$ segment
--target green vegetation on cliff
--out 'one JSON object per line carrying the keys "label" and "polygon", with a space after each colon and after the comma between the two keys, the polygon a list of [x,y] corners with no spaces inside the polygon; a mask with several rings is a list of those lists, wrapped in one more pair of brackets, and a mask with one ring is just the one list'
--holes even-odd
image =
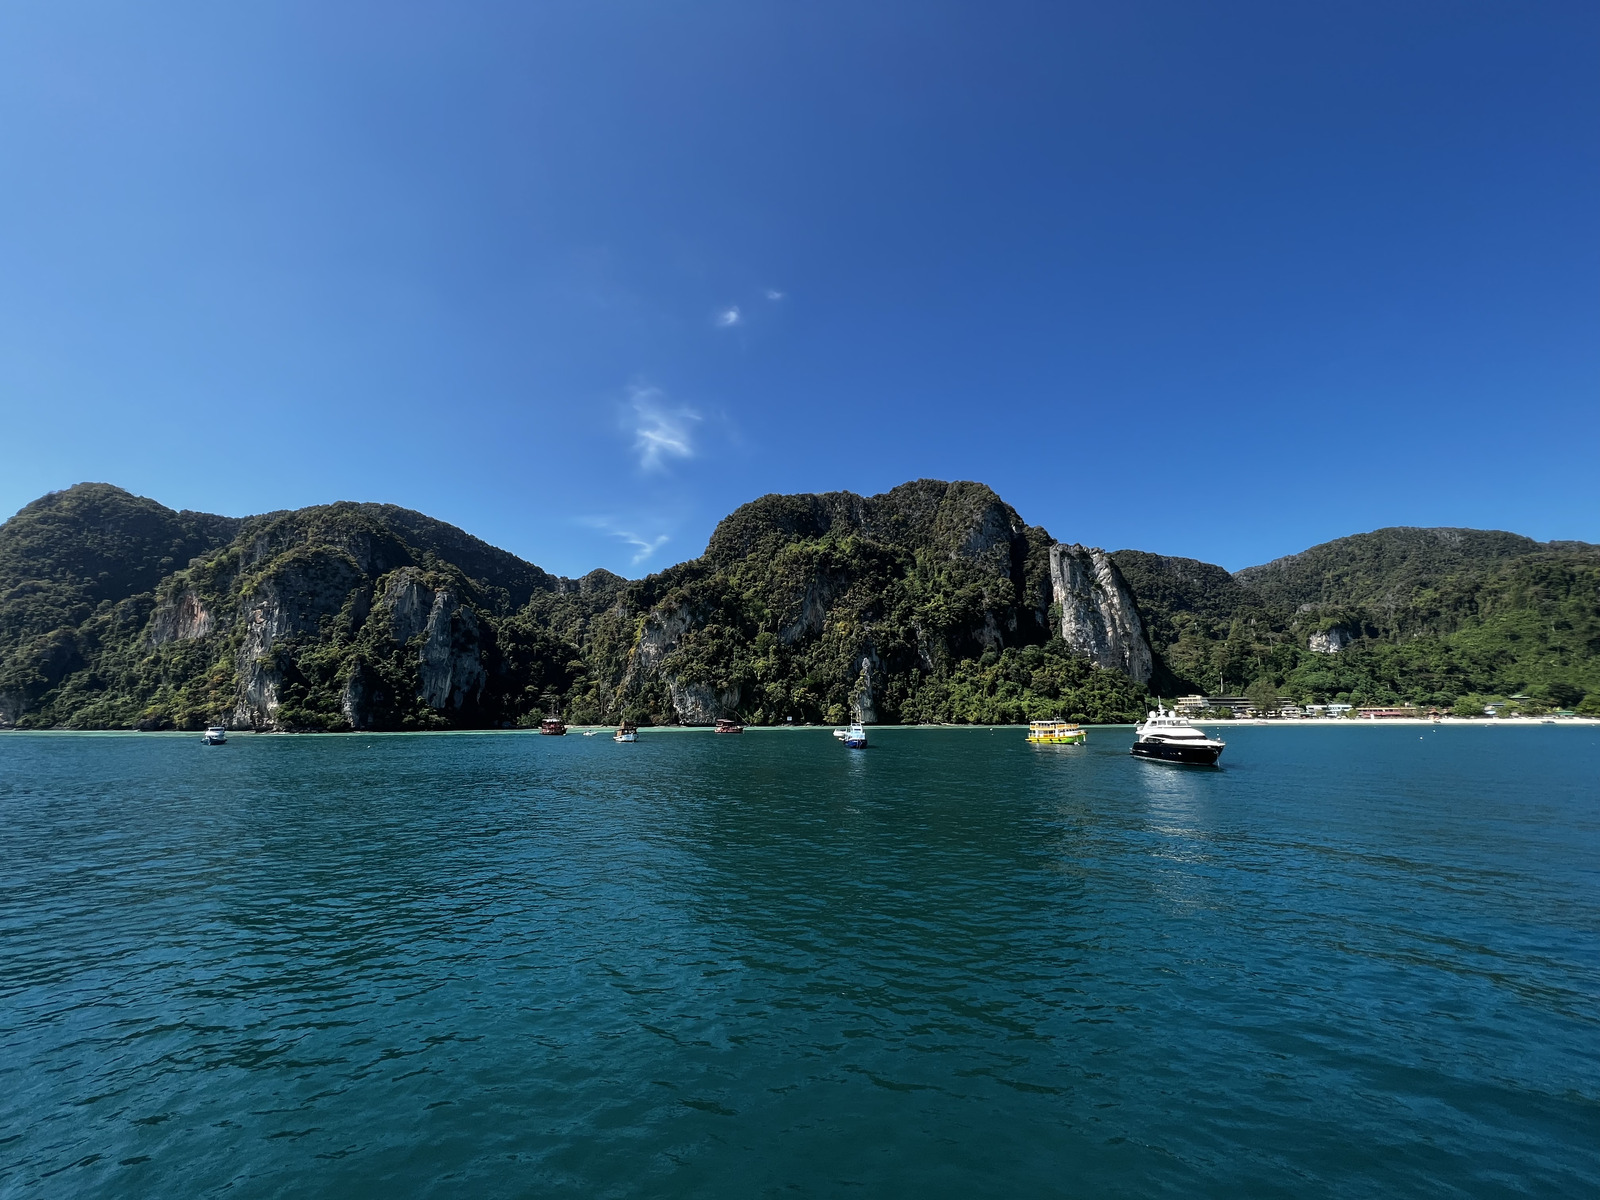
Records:
{"label": "green vegetation on cliff", "polygon": [[591,624],[596,638],[583,646],[594,669],[571,709],[575,719],[710,720],[735,712],[751,723],[844,722],[859,708],[871,720],[890,722],[996,722],[1075,714],[1083,720],[1130,720],[1142,714],[1144,690],[1119,674],[1090,667],[1050,634],[1049,536],[1027,525],[986,486],[919,480],[873,498],[841,493],[812,496],[768,496],[744,506],[720,524],[703,557],[629,586],[621,610],[640,615],[636,629],[623,632],[605,618]]}
{"label": "green vegetation on cliff", "polygon": [[[1098,722],[1136,719],[1149,699],[1143,684],[1093,664],[1093,637],[1154,649],[1151,690],[1167,696],[1190,691],[1480,708],[1484,697],[1523,695],[1528,706],[1600,708],[1600,547],[1468,530],[1379,530],[1233,575],[1211,564],[1122,550],[1098,567],[1079,548],[1058,546],[981,484],[921,480],[869,498],[846,493],[760,497],[721,522],[702,557],[634,582],[598,570],[579,580],[559,578],[445,524],[395,506],[345,503],[241,519],[172,511],[108,485],[86,484],[39,499],[0,527],[0,725],[83,728],[195,728],[219,719],[240,727],[316,730],[477,728],[528,725],[554,707],[574,721],[707,722],[727,714],[751,723],[840,722],[857,710],[876,722],[1015,722],[1047,716]],[[1107,598],[1142,618],[1144,633],[1105,624]]]}
{"label": "green vegetation on cliff", "polygon": [[[1204,564],[1123,550],[1113,555],[1138,596],[1153,643],[1183,690],[1238,693],[1263,680],[1293,702],[1339,700],[1378,705],[1413,703],[1453,708],[1461,697],[1528,696],[1530,708],[1576,706],[1587,695],[1600,697],[1600,547],[1579,543],[1542,544],[1514,534],[1495,531],[1401,528],[1350,537],[1233,576]],[[1336,652],[1314,652],[1310,645],[1317,634],[1324,649],[1336,644]]]}

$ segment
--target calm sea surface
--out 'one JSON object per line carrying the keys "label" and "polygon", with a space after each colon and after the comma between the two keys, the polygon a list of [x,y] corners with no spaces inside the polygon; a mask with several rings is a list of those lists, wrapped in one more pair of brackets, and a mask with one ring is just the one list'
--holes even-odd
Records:
{"label": "calm sea surface", "polygon": [[1092,729],[1088,747],[1029,748],[1018,730],[874,730],[874,748],[852,754],[821,730],[711,734],[646,731],[637,745],[526,734],[250,737],[206,749],[195,735],[0,735],[0,1197],[846,1196],[1592,1196],[1600,1193],[1600,732],[1579,728],[1243,728],[1228,729],[1224,771],[1133,761],[1128,729]]}

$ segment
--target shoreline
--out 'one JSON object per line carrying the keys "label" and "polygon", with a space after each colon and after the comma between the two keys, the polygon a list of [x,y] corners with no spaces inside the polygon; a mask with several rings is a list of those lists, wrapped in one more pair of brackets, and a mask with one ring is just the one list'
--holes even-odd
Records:
{"label": "shoreline", "polygon": [[[1539,728],[1556,727],[1600,728],[1600,718],[1588,717],[1558,718],[1444,718],[1322,719],[1195,719],[1192,725],[1223,729],[1232,727],[1332,728],[1415,727]],[[397,736],[540,735],[537,728],[441,730],[281,731],[229,730],[229,737],[392,737]],[[20,729],[13,726],[0,728],[0,734],[86,736],[197,737],[201,731],[110,729]],[[1026,730],[1027,724],[888,724],[868,726],[876,730]],[[830,731],[838,727],[827,724],[786,725],[746,726],[745,733]],[[715,734],[712,726],[659,725],[639,727],[642,733]],[[566,736],[609,733],[616,725],[583,726],[571,725]],[[1082,723],[1084,729],[1134,729],[1139,722],[1095,724]]]}
{"label": "shoreline", "polygon": [[1352,719],[1348,718],[1307,719],[1303,718],[1272,719],[1250,718],[1211,720],[1196,719],[1193,724],[1223,727],[1238,726],[1328,727],[1437,726],[1485,727],[1600,726],[1600,718],[1585,717],[1551,718],[1512,717],[1508,718],[1409,717],[1405,718]]}

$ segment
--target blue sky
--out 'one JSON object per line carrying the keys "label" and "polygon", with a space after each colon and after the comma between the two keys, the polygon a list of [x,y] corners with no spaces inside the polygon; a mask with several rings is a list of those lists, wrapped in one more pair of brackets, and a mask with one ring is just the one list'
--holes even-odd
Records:
{"label": "blue sky", "polygon": [[1467,525],[1600,542],[1600,7],[1574,4],[803,3],[127,4],[17,1],[0,10],[0,511],[83,479],[111,481],[174,506],[240,514],[347,498],[418,507],[563,574],[604,566],[635,576],[699,553],[719,516],[765,491],[879,490],[921,476],[980,479],[1060,539],[1198,557],[1236,568],[1382,524]]}

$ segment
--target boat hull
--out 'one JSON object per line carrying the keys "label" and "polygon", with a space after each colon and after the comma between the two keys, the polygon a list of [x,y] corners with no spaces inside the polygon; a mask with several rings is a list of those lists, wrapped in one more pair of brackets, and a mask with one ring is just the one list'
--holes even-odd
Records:
{"label": "boat hull", "polygon": [[866,748],[867,742],[865,738],[859,739],[847,738],[843,740],[846,748],[857,749]]}
{"label": "boat hull", "polygon": [[622,734],[615,734],[613,740],[620,743],[624,742],[631,743],[637,741],[637,735],[632,733]]}
{"label": "boat hull", "polygon": [[1167,742],[1138,741],[1131,748],[1131,754],[1138,757],[1181,764],[1215,766],[1223,749],[1219,746],[1190,746]]}

